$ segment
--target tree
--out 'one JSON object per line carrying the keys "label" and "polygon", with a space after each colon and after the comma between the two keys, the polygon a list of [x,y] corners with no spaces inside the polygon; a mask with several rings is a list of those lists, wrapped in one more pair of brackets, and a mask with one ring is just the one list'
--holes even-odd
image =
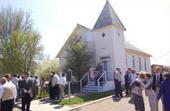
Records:
{"label": "tree", "polygon": [[74,39],[70,40],[68,49],[66,50],[67,54],[66,61],[67,61],[65,67],[65,69],[72,69],[73,71],[73,76],[76,77],[77,81],[79,81],[82,77],[84,73],[88,71],[90,64],[91,59],[91,55],[89,53],[86,45],[82,43],[79,39],[75,37]]}
{"label": "tree", "polygon": [[56,72],[58,75],[60,71],[59,64],[58,60],[45,60],[45,61],[38,65],[37,66],[36,71],[35,71],[37,75],[41,77],[45,77],[46,79],[49,78],[49,73],[52,71]]}
{"label": "tree", "polygon": [[29,12],[25,12],[22,10],[13,9],[10,7],[6,8],[1,8],[0,13],[0,41],[3,45],[4,40],[9,39],[9,41],[12,35],[13,31],[27,32],[31,32],[33,28],[33,22],[31,18],[31,14]]}
{"label": "tree", "polygon": [[6,9],[2,8],[2,9],[0,12],[0,37],[2,48],[3,53],[3,57],[1,60],[2,65],[3,73],[15,73],[19,74],[22,72],[29,72],[35,65],[35,59],[38,54],[42,51],[42,46],[40,45],[40,41],[41,37],[33,28],[32,23],[32,19],[30,18],[30,14],[29,14],[26,12],[25,14],[24,11],[20,10],[13,10],[12,8],[8,8]]}

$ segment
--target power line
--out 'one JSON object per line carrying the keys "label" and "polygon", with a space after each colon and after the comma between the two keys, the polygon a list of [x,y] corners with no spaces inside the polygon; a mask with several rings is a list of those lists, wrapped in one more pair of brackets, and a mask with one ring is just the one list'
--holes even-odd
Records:
{"label": "power line", "polygon": [[152,60],[156,60],[165,56],[169,54],[170,54],[170,50],[164,54],[161,55],[152,59]]}

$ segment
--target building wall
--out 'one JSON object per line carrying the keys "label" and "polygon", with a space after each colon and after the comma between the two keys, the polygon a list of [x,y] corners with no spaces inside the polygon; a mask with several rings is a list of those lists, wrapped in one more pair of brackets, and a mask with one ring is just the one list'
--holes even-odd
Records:
{"label": "building wall", "polygon": [[[144,71],[151,72],[150,57],[144,56],[139,55],[134,53],[130,53],[126,52],[127,62],[127,68],[133,68],[137,70],[135,71]],[[133,55],[135,59],[135,67],[133,67]],[[140,69],[139,57],[141,60],[141,67]],[[146,61],[146,70],[145,67],[145,59]]]}
{"label": "building wall", "polygon": [[[108,57],[108,61],[110,61],[108,68],[109,68],[109,78],[113,79],[113,71],[118,67],[122,69],[122,72],[125,72],[126,66],[126,62],[125,49],[124,36],[124,32],[121,30],[120,30],[112,25],[105,27],[94,31],[95,35],[96,53],[96,62],[100,62],[101,57]],[[104,34],[105,36],[102,35]]]}
{"label": "building wall", "polygon": [[[96,61],[94,60],[96,60],[95,47],[95,43],[94,34],[89,30],[83,28],[79,28],[74,32],[73,33],[75,34],[73,34],[68,38],[73,39],[75,37],[79,38],[82,43],[86,44],[89,52],[92,57],[91,60],[91,66],[94,67],[95,67],[96,63],[95,65]],[[63,49],[62,53],[61,53],[59,58],[59,62],[61,69],[64,69],[64,67],[66,63],[66,59],[65,59],[67,56],[67,52],[64,50],[68,48],[66,47],[69,47],[69,44],[66,44],[65,49]]]}
{"label": "building wall", "polygon": [[108,67],[108,73],[109,73],[108,77],[109,79],[113,79],[113,67],[115,66],[114,63],[115,65],[114,60],[114,54],[113,56],[114,51],[113,46],[114,48],[113,43],[113,32],[112,28],[108,26],[108,27],[103,28],[96,30],[93,31],[95,35],[95,43],[96,59],[96,64],[101,62],[101,58],[103,58],[102,61],[107,61],[109,65],[108,65],[107,69]]}
{"label": "building wall", "polygon": [[125,72],[126,68],[126,57],[125,46],[124,31],[119,29],[115,27],[113,27],[114,32],[113,41],[114,41],[113,43],[114,47],[113,45],[114,50],[114,54],[113,52],[115,63],[115,68],[121,68],[121,71],[124,72]]}

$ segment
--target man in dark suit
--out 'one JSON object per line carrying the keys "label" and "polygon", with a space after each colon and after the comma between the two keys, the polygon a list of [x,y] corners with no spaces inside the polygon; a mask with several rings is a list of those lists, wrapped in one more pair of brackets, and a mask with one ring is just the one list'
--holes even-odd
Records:
{"label": "man in dark suit", "polygon": [[33,86],[33,82],[31,78],[30,78],[28,73],[24,73],[23,76],[23,80],[21,82],[21,92],[22,106],[22,111],[29,111],[30,110],[30,106],[33,95],[32,90]]}
{"label": "man in dark suit", "polygon": [[124,77],[125,83],[126,94],[127,96],[130,92],[130,85],[129,87],[130,83],[130,79],[129,72],[127,70],[126,73]]}
{"label": "man in dark suit", "polygon": [[[155,92],[156,93],[155,97],[155,101],[157,99],[160,89],[160,85],[163,80],[163,77],[161,69],[159,66],[157,66],[155,71],[153,75],[153,79],[152,88]],[[156,111],[160,111],[158,109],[158,104],[157,107],[156,105],[157,109]],[[163,109],[162,111],[164,111]]]}
{"label": "man in dark suit", "polygon": [[152,88],[156,93],[158,95],[160,89],[160,85],[163,80],[162,71],[161,73],[161,68],[157,66],[156,69],[156,70],[153,75],[153,81]]}

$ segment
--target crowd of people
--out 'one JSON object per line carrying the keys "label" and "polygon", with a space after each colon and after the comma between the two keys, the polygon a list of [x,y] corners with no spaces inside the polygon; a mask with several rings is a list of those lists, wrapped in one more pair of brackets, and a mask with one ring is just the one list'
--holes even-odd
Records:
{"label": "crowd of people", "polygon": [[[3,77],[0,80],[0,111],[12,111],[15,103],[21,99],[22,111],[29,111],[32,99],[39,97],[40,98],[44,98],[47,90],[48,89],[50,99],[53,101],[54,100],[64,99],[64,94],[65,86],[67,83],[66,79],[65,74],[56,74],[54,71],[50,72],[49,80],[46,81],[44,77],[31,76],[27,73],[24,73],[19,76],[7,74]],[[161,99],[163,106],[163,107],[162,111],[170,111],[170,73],[163,70],[162,71],[160,67],[156,67],[156,71],[152,74],[142,71],[137,73],[134,69],[130,68],[129,67],[124,76],[125,84],[125,91],[126,95],[130,95],[133,101],[135,108],[136,111],[145,111],[145,108],[143,96],[144,96],[142,92],[144,90],[149,102],[150,107],[150,111],[159,111],[158,105],[158,101]],[[116,68],[114,72],[115,94],[116,99],[119,99],[123,97],[122,88],[121,89],[122,83],[122,72],[120,68]],[[97,81],[99,77],[100,77],[104,70],[103,66],[99,63],[96,68],[90,68],[90,79],[94,81],[96,81],[96,85],[98,84]],[[103,79],[101,77],[100,84],[101,86],[102,84]]]}
{"label": "crowd of people", "polygon": [[[125,87],[125,92],[126,96],[130,96],[133,101],[135,108],[136,111],[145,111],[145,108],[143,96],[144,96],[142,92],[145,91],[145,93],[144,93],[148,98],[150,109],[150,111],[159,111],[158,104],[158,102],[161,98],[163,109],[160,111],[170,111],[170,73],[165,71],[159,67],[156,67],[155,73],[154,71],[153,74],[143,71],[140,72],[136,72],[136,70],[132,68],[128,68],[128,69],[125,73],[124,77]],[[122,88],[122,81],[123,75],[121,69],[122,68],[116,68],[113,75],[114,79],[115,87],[115,98],[118,99],[119,99],[123,97]],[[97,81],[99,77],[100,77],[104,70],[103,66],[99,63],[98,63],[96,67],[97,68],[91,68],[89,69],[90,77],[91,80],[96,81],[96,85],[97,85]],[[102,85],[103,78],[101,78],[100,81],[100,85]]]}
{"label": "crowd of people", "polygon": [[[148,98],[150,109],[150,111],[159,111],[158,105],[158,101],[161,99],[163,105],[163,109],[160,111],[170,111],[170,104],[169,106],[170,100],[170,73],[168,72],[166,72],[159,67],[157,67],[155,72],[152,74],[142,71],[137,73],[134,69],[130,68],[126,72],[125,77],[124,75],[125,85],[126,95],[130,95],[133,101],[135,108],[136,111],[145,111],[145,108],[143,96],[144,96],[142,92],[143,92],[144,89],[146,95]],[[120,98],[123,97],[121,85],[122,80],[121,77],[121,73],[122,73],[120,68],[116,68],[115,72],[114,72],[115,90],[115,94],[116,98]]]}
{"label": "crowd of people", "polygon": [[49,93],[50,97],[51,100],[62,99],[64,98],[64,93],[65,85],[67,84],[65,76],[65,74],[63,74],[59,75],[52,71],[50,74],[49,80],[46,81],[44,77],[40,77],[40,79],[36,76],[30,76],[28,73],[24,73],[19,76],[8,74],[7,74],[3,77],[0,80],[0,111],[13,111],[14,104],[20,100],[21,100],[22,111],[30,111],[30,107],[32,99],[39,98],[44,98],[48,88]]}

